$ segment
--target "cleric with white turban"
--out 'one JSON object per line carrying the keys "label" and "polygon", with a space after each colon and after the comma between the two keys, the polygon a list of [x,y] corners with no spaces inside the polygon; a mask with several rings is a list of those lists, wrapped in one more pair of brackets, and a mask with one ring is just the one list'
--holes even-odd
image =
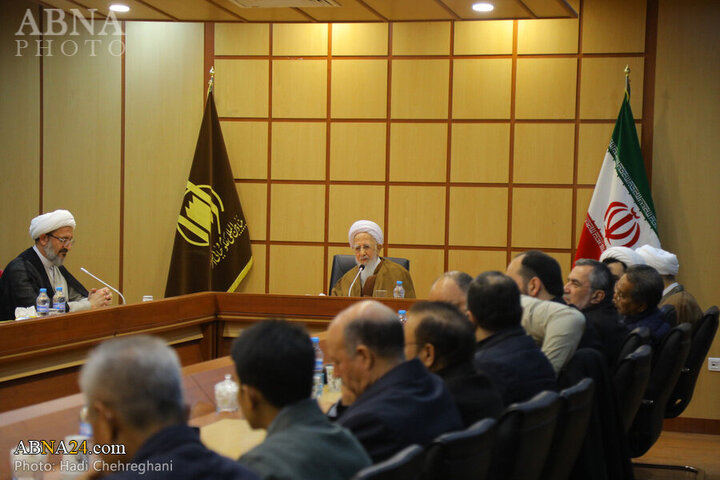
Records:
{"label": "cleric with white turban", "polygon": [[77,225],[73,216],[68,210],[57,210],[34,217],[30,222],[29,233],[35,244],[20,254],[8,264],[0,278],[0,320],[14,319],[16,310],[25,312],[29,307],[34,307],[41,288],[45,288],[48,296],[52,299],[58,289],[62,288],[66,300],[65,311],[77,311],[109,305],[112,295],[108,288],[94,289],[90,292],[76,279],[68,271],[63,265],[65,259],[75,242],[74,232]]}
{"label": "cleric with white turban", "polygon": [[607,248],[601,255],[599,260],[603,263],[607,264],[616,280],[620,278],[628,267],[638,264],[645,264],[644,259],[631,248],[619,246],[612,246],[614,247]]}
{"label": "cleric with white turban", "polygon": [[648,245],[644,245],[636,250],[636,253],[642,257],[647,265],[654,267],[660,275],[670,275],[674,276],[678,274],[679,266],[677,256],[664,250]]}
{"label": "cleric with white turban", "polygon": [[390,296],[398,281],[402,281],[406,298],[415,298],[414,287],[408,271],[398,264],[381,257],[380,253],[384,240],[383,232],[378,224],[369,220],[358,220],[352,224],[348,232],[348,240],[355,257],[356,266],[346,272],[332,288],[331,294],[339,296]]}
{"label": "cleric with white turban", "polygon": [[678,323],[690,323],[695,328],[699,319],[703,316],[703,312],[693,295],[686,291],[683,285],[677,282],[675,278],[679,270],[679,263],[676,255],[670,252],[648,245],[644,245],[636,250],[637,254],[643,257],[646,263],[656,269],[663,279],[664,288],[662,297],[659,306],[671,305],[675,308]]}

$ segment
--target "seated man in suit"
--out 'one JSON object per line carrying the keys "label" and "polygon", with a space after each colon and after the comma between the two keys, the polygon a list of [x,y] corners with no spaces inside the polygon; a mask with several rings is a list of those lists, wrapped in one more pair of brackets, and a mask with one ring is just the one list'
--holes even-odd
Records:
{"label": "seated man in suit", "polygon": [[62,287],[66,297],[66,311],[77,311],[109,305],[112,299],[112,295],[109,289],[105,288],[88,292],[78,280],[73,277],[63,265],[66,256],[74,244],[74,231],[76,223],[71,213],[66,210],[58,210],[35,217],[31,222],[29,232],[36,245],[23,252],[8,264],[0,278],[0,320],[15,319],[15,308],[35,306],[37,297],[41,288],[45,288],[51,300],[55,294],[56,287]]}
{"label": "seated man in suit", "polygon": [[597,339],[601,345],[586,344],[581,341],[580,348],[587,347],[596,349],[605,354],[609,366],[613,366],[616,361],[623,343],[628,333],[628,329],[620,321],[619,315],[612,301],[615,281],[607,265],[593,259],[578,259],[568,277],[568,281],[564,288],[564,298],[568,304],[577,308],[585,315],[588,328],[592,328],[597,334]]}
{"label": "seated man in suit", "polygon": [[655,268],[661,276],[664,286],[663,295],[658,306],[671,305],[675,308],[677,315],[677,323],[690,323],[694,330],[703,313],[694,296],[685,290],[682,284],[678,283],[675,278],[679,270],[679,263],[676,255],[661,249],[653,247],[649,245],[645,245],[635,250],[645,260],[646,264]]}
{"label": "seated man in suit", "polygon": [[357,265],[340,278],[332,289],[331,294],[335,296],[372,296],[378,290],[384,290],[390,296],[398,281],[402,281],[402,285],[405,291],[405,298],[415,298],[416,296],[412,280],[408,271],[399,264],[380,257],[380,252],[384,241],[382,229],[374,222],[367,220],[358,220],[350,228],[348,236],[350,246],[355,256]]}
{"label": "seated man in suit", "polygon": [[316,400],[311,398],[315,357],[313,346],[305,330],[298,326],[277,319],[258,323],[243,331],[232,347],[232,355],[240,382],[239,403],[246,418],[252,428],[267,429],[267,436],[262,443],[240,457],[239,462],[259,473],[264,479],[283,480],[313,480],[317,479],[338,480],[350,478],[359,470],[371,464],[370,459],[357,439],[346,429],[329,421],[321,411]]}
{"label": "seated man in suit", "polygon": [[520,293],[517,285],[513,279],[495,270],[480,274],[471,284],[468,293],[468,310],[471,321],[476,325],[476,337],[478,341],[474,361],[475,368],[489,375],[501,391],[505,405],[530,399],[534,395],[545,390],[557,390],[556,376],[551,363],[521,325],[523,311],[520,301]]}
{"label": "seated man in suit", "polygon": [[489,377],[484,373],[476,370],[473,364],[475,345],[475,327],[456,307],[444,302],[418,302],[413,305],[408,313],[408,319],[404,326],[406,358],[417,358],[431,371],[443,379],[447,388],[453,397],[466,427],[486,417],[498,418],[502,412],[504,407],[501,395]]}
{"label": "seated man in suit", "polygon": [[187,411],[183,396],[182,378],[177,354],[160,339],[147,336],[128,336],[107,341],[92,351],[80,374],[80,385],[85,398],[95,444],[125,445],[125,453],[118,456],[102,455],[100,461],[90,461],[90,477],[109,471],[118,472],[102,478],[113,479],[145,479],[156,480],[208,478],[234,480],[259,480],[258,476],[236,462],[211,451],[201,443],[199,433],[186,424]]}
{"label": "seated man in suit", "polygon": [[663,291],[663,283],[661,277],[653,267],[646,265],[632,265],[615,285],[613,301],[626,327],[630,330],[643,326],[650,330],[652,347],[658,346],[672,327],[666,320],[663,312],[658,307]]}
{"label": "seated man in suit", "polygon": [[472,281],[472,277],[465,272],[457,271],[451,271],[445,273],[435,281],[431,287],[428,297],[429,301],[439,301],[448,303],[456,307],[460,312],[464,313],[467,309],[467,293],[469,286]]}
{"label": "seated man in suit", "polygon": [[619,246],[614,246],[608,248],[602,252],[599,261],[607,265],[616,281],[616,283],[629,267],[636,264],[645,264],[644,259],[631,248]]}
{"label": "seated man in suit", "polygon": [[386,459],[411,444],[426,445],[441,433],[463,429],[463,424],[452,397],[439,377],[429,373],[419,360],[413,359],[405,362],[403,328],[394,311],[376,301],[367,301],[357,303],[337,315],[328,329],[326,350],[329,358],[334,364],[335,373],[356,400],[339,416],[337,422],[351,430],[363,445],[375,464]]}

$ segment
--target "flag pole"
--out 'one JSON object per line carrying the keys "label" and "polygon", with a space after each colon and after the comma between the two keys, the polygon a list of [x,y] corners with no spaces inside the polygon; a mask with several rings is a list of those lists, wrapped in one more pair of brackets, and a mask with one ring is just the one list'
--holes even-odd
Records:
{"label": "flag pole", "polygon": [[630,99],[630,78],[629,78],[631,70],[629,66],[630,65],[626,65],[624,70],[625,74],[625,92],[628,102]]}
{"label": "flag pole", "polygon": [[208,96],[212,91],[213,93],[214,85],[214,67],[213,65],[209,71],[210,77],[208,84],[208,88],[206,96]]}

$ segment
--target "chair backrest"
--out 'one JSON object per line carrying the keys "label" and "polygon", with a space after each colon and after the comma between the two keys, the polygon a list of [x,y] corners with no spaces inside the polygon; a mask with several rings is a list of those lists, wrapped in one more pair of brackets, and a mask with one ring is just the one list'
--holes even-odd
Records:
{"label": "chair backrest", "polygon": [[662,311],[663,317],[665,322],[672,326],[677,326],[677,312],[674,306],[669,304],[659,306],[661,313]]}
{"label": "chair backrest", "polygon": [[646,391],[642,402],[629,431],[628,439],[632,457],[637,457],[646,453],[659,437],[662,430],[662,425],[668,400],[676,384],[689,352],[690,347],[692,326],[688,323],[684,323],[672,328],[663,341],[657,352]]}
{"label": "chair backrest", "polygon": [[544,390],[526,402],[511,404],[505,411],[499,421],[496,441],[489,473],[489,478],[496,480],[508,479],[517,480],[535,480],[540,477],[553,437],[555,426],[560,408],[560,398],[558,393]]}
{"label": "chair backrest", "polygon": [[613,379],[618,400],[619,412],[624,433],[627,433],[640,406],[650,377],[652,358],[652,348],[648,345],[641,345],[640,347],[620,361],[615,371]]}
{"label": "chair backrest", "polygon": [[672,393],[668,401],[665,413],[665,418],[674,418],[681,414],[690,403],[699,373],[703,366],[706,357],[713,342],[714,337],[718,329],[718,319],[720,311],[716,305],[707,310],[696,326],[691,341],[690,350],[683,369]]}
{"label": "chair backrest", "polygon": [[353,480],[416,480],[420,479],[423,469],[424,459],[424,449],[418,445],[410,445],[397,453],[388,459],[360,470],[353,478]]}
{"label": "chair backrest", "polygon": [[[355,256],[353,255],[344,255],[338,254],[333,257],[330,280],[329,284],[328,295],[331,294],[333,288],[339,279],[356,265]],[[404,258],[394,257],[382,257],[386,260],[390,260],[402,266],[409,271],[409,260]]]}
{"label": "chair backrest", "polygon": [[585,378],[578,383],[560,392],[560,409],[551,446],[540,478],[550,480],[564,480],[568,479],[572,470],[583,443],[592,412],[594,393],[594,381],[590,378]]}
{"label": "chair backrest", "polygon": [[446,433],[439,436],[428,446],[425,461],[424,480],[431,480],[445,478],[456,480],[486,480],[491,460],[492,449],[495,439],[497,421],[491,418],[486,418],[475,423],[463,431]]}
{"label": "chair backrest", "polygon": [[628,333],[615,362],[615,368],[629,355],[637,350],[641,345],[649,345],[651,340],[650,331],[647,327],[637,327]]}

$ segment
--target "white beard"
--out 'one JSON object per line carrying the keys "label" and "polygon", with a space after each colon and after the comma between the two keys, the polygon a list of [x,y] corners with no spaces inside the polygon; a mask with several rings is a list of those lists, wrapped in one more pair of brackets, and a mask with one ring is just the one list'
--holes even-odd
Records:
{"label": "white beard", "polygon": [[49,242],[44,248],[43,246],[43,251],[46,257],[53,265],[58,266],[58,267],[63,265],[64,257],[56,254],[53,249],[51,244]]}
{"label": "white beard", "polygon": [[365,267],[361,272],[360,277],[363,286],[367,278],[374,274],[374,272],[381,260],[378,255],[374,260],[368,261]]}

